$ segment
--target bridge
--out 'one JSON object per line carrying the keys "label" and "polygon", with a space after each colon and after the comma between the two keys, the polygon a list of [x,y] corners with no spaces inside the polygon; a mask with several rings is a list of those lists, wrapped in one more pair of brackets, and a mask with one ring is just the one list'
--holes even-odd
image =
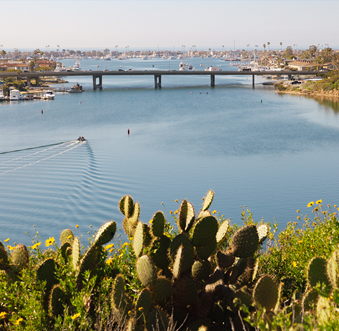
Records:
{"label": "bridge", "polygon": [[102,89],[103,83],[103,76],[154,76],[154,80],[155,88],[161,88],[161,76],[210,76],[210,84],[213,88],[215,85],[215,76],[252,76],[252,87],[255,88],[255,76],[272,75],[282,76],[283,75],[287,75],[290,80],[292,76],[301,75],[314,76],[320,73],[325,73],[318,71],[194,71],[196,70],[188,71],[178,71],[170,70],[166,71],[162,70],[151,70],[145,71],[129,70],[127,71],[83,71],[61,72],[24,72],[20,73],[14,72],[0,72],[0,78],[6,78],[10,77],[21,78],[27,78],[27,86],[31,86],[31,80],[34,79],[38,83],[41,77],[60,77],[75,76],[79,77],[86,76],[92,76],[93,82],[93,89]]}

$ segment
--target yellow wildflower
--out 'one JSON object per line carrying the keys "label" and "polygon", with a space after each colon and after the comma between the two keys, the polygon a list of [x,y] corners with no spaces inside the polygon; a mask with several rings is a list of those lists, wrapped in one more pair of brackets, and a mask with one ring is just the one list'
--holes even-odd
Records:
{"label": "yellow wildflower", "polygon": [[293,267],[296,267],[297,266],[297,262],[293,261]]}
{"label": "yellow wildflower", "polygon": [[300,218],[300,216],[297,216],[298,221]]}
{"label": "yellow wildflower", "polygon": [[106,260],[106,264],[109,265],[111,265],[113,263],[113,259],[111,258],[110,258]]}
{"label": "yellow wildflower", "polygon": [[320,199],[316,201],[316,204],[321,204],[322,202],[322,200]]}
{"label": "yellow wildflower", "polygon": [[295,211],[298,213],[301,211],[299,210]]}
{"label": "yellow wildflower", "polygon": [[79,228],[79,225],[77,223],[76,228]]}
{"label": "yellow wildflower", "polygon": [[139,307],[138,309],[139,311],[143,310],[143,307]]}
{"label": "yellow wildflower", "polygon": [[153,223],[153,219],[152,218],[149,222],[151,225]]}
{"label": "yellow wildflower", "polygon": [[37,247],[41,245],[41,242],[39,242],[35,244],[32,246],[32,249],[36,249]]}
{"label": "yellow wildflower", "polygon": [[335,203],[334,208],[337,208],[337,205]]}
{"label": "yellow wildflower", "polygon": [[315,226],[318,224],[315,222],[313,222],[312,225]]}
{"label": "yellow wildflower", "polygon": [[314,202],[312,201],[308,203],[307,206],[308,207],[310,207],[314,205]]}
{"label": "yellow wildflower", "polygon": [[21,321],[22,323],[23,319],[24,318],[19,318],[15,323],[15,325],[19,325]]}
{"label": "yellow wildflower", "polygon": [[129,245],[129,243],[125,242],[122,246],[122,248]]}
{"label": "yellow wildflower", "polygon": [[313,210],[317,212],[319,209],[318,207],[317,207]]}
{"label": "yellow wildflower", "polygon": [[107,250],[115,246],[113,245],[115,244],[110,244],[106,246],[105,245],[105,250]]}
{"label": "yellow wildflower", "polygon": [[112,247],[109,251],[109,253],[112,253],[114,249]]}
{"label": "yellow wildflower", "polygon": [[216,212],[216,210],[214,210],[213,213],[214,215]]}
{"label": "yellow wildflower", "polygon": [[54,237],[51,237],[45,241],[45,246],[47,247],[51,245],[53,245],[53,244],[55,241]]}
{"label": "yellow wildflower", "polygon": [[128,315],[132,314],[131,313],[131,311],[128,311]]}
{"label": "yellow wildflower", "polygon": [[173,213],[171,209],[170,214],[172,214]]}
{"label": "yellow wildflower", "polygon": [[77,313],[75,314],[71,317],[72,319],[73,320],[79,317],[80,315],[80,313]]}
{"label": "yellow wildflower", "polygon": [[13,246],[7,245],[7,247],[9,250],[13,250],[17,247],[15,246]]}
{"label": "yellow wildflower", "polygon": [[334,212],[333,211],[333,215],[336,215],[338,213]]}
{"label": "yellow wildflower", "polygon": [[175,202],[178,202],[177,198],[176,200],[175,198]]}
{"label": "yellow wildflower", "polygon": [[298,242],[298,243],[302,243],[304,241],[301,240],[299,241]]}
{"label": "yellow wildflower", "polygon": [[7,242],[11,239],[9,238],[8,238],[3,241],[6,242]]}
{"label": "yellow wildflower", "polygon": [[178,213],[178,210],[177,210],[173,213],[176,214]]}
{"label": "yellow wildflower", "polygon": [[66,238],[69,239],[73,238],[72,237],[72,235],[70,235]]}
{"label": "yellow wildflower", "polygon": [[4,317],[8,314],[5,312],[1,312],[0,315],[0,319],[6,318]]}
{"label": "yellow wildflower", "polygon": [[123,253],[121,253],[118,258],[119,258],[119,259],[123,257]]}

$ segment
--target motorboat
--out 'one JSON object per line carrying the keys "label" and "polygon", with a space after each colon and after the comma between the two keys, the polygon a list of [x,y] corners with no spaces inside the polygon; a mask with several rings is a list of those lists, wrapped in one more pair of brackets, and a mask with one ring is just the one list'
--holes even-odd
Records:
{"label": "motorboat", "polygon": [[14,101],[23,100],[23,97],[21,95],[19,90],[13,89],[14,90],[10,90],[10,101]]}
{"label": "motorboat", "polygon": [[79,85],[78,83],[72,87],[69,91],[69,93],[81,93],[85,90],[82,89],[82,85]]}
{"label": "motorboat", "polygon": [[0,101],[3,101],[4,100],[4,96],[3,91],[4,90],[0,89]]}
{"label": "motorboat", "polygon": [[86,141],[86,139],[82,136],[80,136],[75,140],[80,141]]}
{"label": "motorboat", "polygon": [[206,68],[205,71],[221,71],[223,70],[219,67],[212,67],[210,66]]}
{"label": "motorboat", "polygon": [[55,96],[54,92],[52,90],[49,90],[45,91],[44,99],[51,100],[53,100]]}
{"label": "motorboat", "polygon": [[80,61],[77,59],[76,58],[73,68],[74,71],[78,71],[81,70]]}

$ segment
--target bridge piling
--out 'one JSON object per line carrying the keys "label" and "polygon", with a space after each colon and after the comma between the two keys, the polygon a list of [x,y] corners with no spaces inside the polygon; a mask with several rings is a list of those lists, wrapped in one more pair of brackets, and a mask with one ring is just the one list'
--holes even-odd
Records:
{"label": "bridge piling", "polygon": [[[94,90],[98,88],[101,89],[102,89],[102,75],[93,75],[93,88]],[[97,85],[97,78],[99,78],[99,82]]]}
{"label": "bridge piling", "polygon": [[255,77],[256,76],[252,75],[252,87],[254,90],[255,86]]}
{"label": "bridge piling", "polygon": [[161,88],[161,75],[154,75],[155,89],[160,88]]}
{"label": "bridge piling", "polygon": [[211,75],[211,87],[215,87],[215,75]]}

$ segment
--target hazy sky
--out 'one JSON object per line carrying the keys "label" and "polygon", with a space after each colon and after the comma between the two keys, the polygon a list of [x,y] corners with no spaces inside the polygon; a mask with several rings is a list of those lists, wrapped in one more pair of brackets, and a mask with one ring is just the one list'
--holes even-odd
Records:
{"label": "hazy sky", "polygon": [[0,44],[0,48],[11,50],[15,48],[24,49],[39,48],[45,52],[47,44],[54,51],[59,44],[61,49],[102,49],[107,47],[112,51],[117,44],[120,52],[127,46],[131,49],[182,49],[182,45],[186,45],[186,50],[195,45],[198,49],[219,48],[224,44],[226,49],[232,49],[235,41],[236,48],[245,48],[247,44],[261,46],[269,41],[274,48],[280,48],[279,43],[283,41],[283,47],[295,44],[299,47],[306,47],[312,44],[339,46],[339,1],[225,1],[146,1],[142,0],[128,1],[30,1],[6,1],[0,0]]}

